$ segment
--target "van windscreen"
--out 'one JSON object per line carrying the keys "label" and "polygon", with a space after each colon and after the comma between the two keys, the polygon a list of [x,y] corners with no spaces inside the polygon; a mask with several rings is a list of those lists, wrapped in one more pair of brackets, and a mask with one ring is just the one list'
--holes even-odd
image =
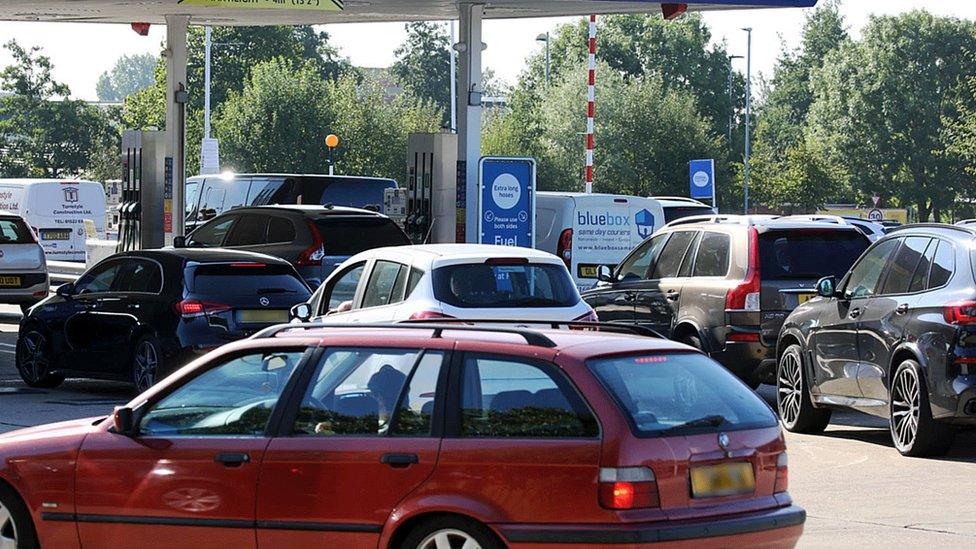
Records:
{"label": "van windscreen", "polygon": [[761,234],[759,239],[760,271],[763,280],[804,279],[817,279],[827,276],[835,276],[840,280],[869,245],[869,240],[856,230],[814,229],[794,229],[769,231]]}
{"label": "van windscreen", "polygon": [[435,299],[456,307],[469,308],[565,307],[575,306],[580,299],[573,282],[565,268],[559,265],[526,263],[518,264],[492,264],[490,259],[488,263],[461,264],[442,267],[432,270],[432,280]]}
{"label": "van windscreen", "polygon": [[315,224],[323,240],[326,254],[332,256],[351,256],[367,250],[383,247],[409,245],[410,241],[400,228],[391,220],[385,217],[343,216],[327,216],[315,220]]}
{"label": "van windscreen", "polygon": [[587,365],[622,409],[638,436],[675,436],[725,431],[777,427],[778,421],[771,409],[747,387],[724,368],[707,356],[697,353],[667,353],[589,360]]}

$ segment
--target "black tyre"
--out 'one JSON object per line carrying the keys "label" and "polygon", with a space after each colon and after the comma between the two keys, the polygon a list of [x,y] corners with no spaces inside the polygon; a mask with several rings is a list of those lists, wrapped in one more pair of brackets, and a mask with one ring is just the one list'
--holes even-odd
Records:
{"label": "black tyre", "polygon": [[784,426],[788,431],[800,433],[819,433],[824,431],[828,425],[831,417],[831,410],[815,408],[810,397],[809,386],[803,369],[801,349],[799,345],[794,344],[789,346],[780,358],[777,367],[776,383],[777,397],[777,408]]}
{"label": "black tyre", "polygon": [[919,364],[911,359],[900,364],[893,375],[889,392],[889,412],[891,437],[896,448],[902,455],[915,457],[944,455],[952,445],[956,431],[954,427],[937,421],[932,417],[926,381]]}
{"label": "black tyre", "polygon": [[59,386],[64,380],[64,375],[52,371],[52,361],[53,355],[47,335],[38,328],[28,327],[20,336],[17,342],[15,356],[16,367],[22,379],[28,386],[38,388],[53,388]]}
{"label": "black tyre", "polygon": [[157,381],[162,364],[162,352],[158,340],[152,336],[143,336],[135,343],[131,364],[131,380],[139,393],[146,391]]}
{"label": "black tyre", "polygon": [[475,521],[461,517],[453,516],[440,516],[426,520],[417,525],[406,537],[401,545],[401,549],[442,549],[446,547],[453,549],[502,549],[504,546],[489,528]]}
{"label": "black tyre", "polygon": [[34,549],[38,547],[36,533],[28,509],[17,494],[6,485],[0,484],[0,547],[20,549]]}
{"label": "black tyre", "polygon": [[687,335],[680,338],[679,341],[681,343],[695,348],[699,350],[703,350],[703,346],[700,338],[696,335]]}

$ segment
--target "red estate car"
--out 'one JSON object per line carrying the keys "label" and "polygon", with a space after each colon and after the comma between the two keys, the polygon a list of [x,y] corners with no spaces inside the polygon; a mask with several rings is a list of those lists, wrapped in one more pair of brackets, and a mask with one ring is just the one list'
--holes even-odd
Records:
{"label": "red estate car", "polygon": [[806,515],[787,494],[787,462],[782,431],[771,409],[723,368],[699,352],[675,342],[606,332],[438,325],[402,325],[378,327],[276,327],[245,341],[228,345],[185,367],[107,418],[70,421],[0,435],[0,546],[31,547],[403,547],[428,549],[561,546],[568,545],[635,547],[658,542],[695,547],[720,546],[792,547],[801,534]]}

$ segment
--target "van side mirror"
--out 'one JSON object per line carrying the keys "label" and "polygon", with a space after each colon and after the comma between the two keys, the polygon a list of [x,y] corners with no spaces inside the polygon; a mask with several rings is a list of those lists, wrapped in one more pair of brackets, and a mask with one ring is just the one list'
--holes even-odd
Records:
{"label": "van side mirror", "polygon": [[186,248],[186,236],[175,236],[173,240],[173,248]]}
{"label": "van side mirror", "polygon": [[294,305],[290,310],[291,318],[306,322],[310,321],[312,317],[312,308],[308,303],[304,302]]}
{"label": "van side mirror", "polygon": [[69,283],[64,284],[59,286],[56,291],[56,295],[65,298],[69,298],[74,295],[75,291],[74,283]]}
{"label": "van side mirror", "polygon": [[116,407],[113,413],[113,430],[118,434],[129,437],[135,436],[136,432],[134,421],[133,409],[126,407]]}
{"label": "van side mirror", "polygon": [[817,284],[817,292],[821,297],[832,298],[837,297],[836,288],[836,280],[834,276],[829,276],[820,279]]}
{"label": "van side mirror", "polygon": [[597,270],[597,277],[598,281],[603,282],[612,282],[612,272],[609,266],[605,265],[600,265]]}

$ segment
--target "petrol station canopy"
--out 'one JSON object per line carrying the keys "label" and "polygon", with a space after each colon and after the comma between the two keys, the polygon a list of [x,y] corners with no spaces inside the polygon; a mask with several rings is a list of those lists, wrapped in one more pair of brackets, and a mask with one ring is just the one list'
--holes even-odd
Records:
{"label": "petrol station canopy", "polygon": [[680,3],[604,0],[493,0],[489,2],[460,2],[447,0],[145,0],[1,0],[0,5],[0,20],[90,23],[128,23],[138,22],[164,24],[166,16],[179,15],[189,16],[191,24],[232,25],[302,25],[330,23],[457,19],[459,4],[484,4],[484,18],[518,18],[642,12],[661,12],[664,6],[677,11],[697,11],[752,8],[812,7],[817,0],[726,0],[688,1]]}

